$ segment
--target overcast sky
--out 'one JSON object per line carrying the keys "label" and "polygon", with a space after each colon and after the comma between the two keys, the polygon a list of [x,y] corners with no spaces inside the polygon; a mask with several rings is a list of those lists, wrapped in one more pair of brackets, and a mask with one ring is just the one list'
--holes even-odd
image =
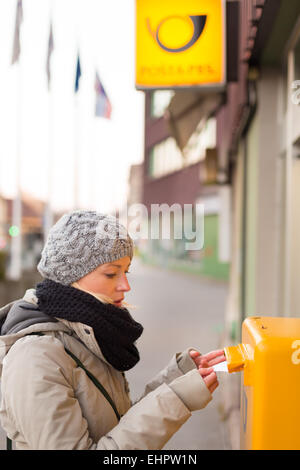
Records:
{"label": "overcast sky", "polygon": [[[16,164],[18,152],[21,156],[21,185],[23,190],[38,198],[46,199],[49,180],[48,164],[51,158],[54,184],[51,198],[51,202],[55,210],[68,210],[73,208],[74,160],[78,154],[80,181],[79,202],[81,207],[107,211],[121,206],[127,195],[129,164],[142,162],[143,156],[144,118],[144,95],[134,88],[135,69],[135,0],[23,0],[23,22],[21,28],[21,56],[18,64],[11,65],[16,6],[17,0],[1,0],[0,5],[0,161],[0,193],[7,197],[14,197],[16,189]],[[111,120],[94,117],[95,94],[94,81],[96,69],[111,101],[113,111]],[[52,80],[51,93],[47,89],[46,65],[50,20],[51,16],[53,23],[54,47],[51,64]],[[79,50],[82,74],[78,94],[74,94],[76,59]]]}

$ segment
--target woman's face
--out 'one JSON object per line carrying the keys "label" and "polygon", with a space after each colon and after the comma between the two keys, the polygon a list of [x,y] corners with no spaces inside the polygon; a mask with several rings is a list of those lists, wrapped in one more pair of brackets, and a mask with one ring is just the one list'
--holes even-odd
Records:
{"label": "woman's face", "polygon": [[100,265],[93,271],[89,273],[79,280],[77,282],[82,289],[98,294],[102,294],[111,298],[116,306],[121,307],[122,302],[124,299],[124,294],[130,290],[130,287],[126,276],[130,265],[130,258],[127,256],[112,262]]}

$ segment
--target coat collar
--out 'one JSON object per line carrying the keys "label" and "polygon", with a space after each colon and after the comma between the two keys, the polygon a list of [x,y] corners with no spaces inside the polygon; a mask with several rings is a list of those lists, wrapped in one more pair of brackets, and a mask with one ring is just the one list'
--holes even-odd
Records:
{"label": "coat collar", "polygon": [[[62,324],[67,328],[70,333],[75,333],[78,337],[86,346],[91,352],[108,364],[107,360],[105,359],[97,342],[94,333],[93,328],[83,323],[79,322],[71,322],[67,320],[56,317],[60,324]],[[36,305],[38,304],[38,300],[34,289],[27,289],[23,299]]]}
{"label": "coat collar", "polygon": [[[15,333],[0,336],[0,364],[11,347],[17,340],[29,334],[37,332],[61,331],[72,336],[75,334],[82,343],[95,355],[109,365],[108,361],[104,357],[98,344],[95,338],[93,328],[80,322],[71,322],[57,317],[58,322],[52,321],[33,324]],[[38,300],[34,288],[26,290],[26,291],[22,300],[31,304],[36,308],[38,304]],[[1,309],[1,316],[7,315],[10,309],[16,302],[12,302]]]}

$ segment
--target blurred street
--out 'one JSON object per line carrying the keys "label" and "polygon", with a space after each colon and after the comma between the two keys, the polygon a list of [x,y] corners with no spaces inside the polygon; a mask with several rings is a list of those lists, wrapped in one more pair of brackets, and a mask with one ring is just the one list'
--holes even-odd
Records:
{"label": "blurred street", "polygon": [[[227,292],[227,283],[207,280],[199,277],[181,273],[168,271],[160,268],[143,265],[138,259],[134,259],[130,268],[129,281],[131,285],[131,291],[125,296],[128,302],[137,306],[136,310],[131,310],[135,319],[143,324],[144,332],[138,343],[141,359],[137,366],[126,374],[129,381],[132,398],[136,399],[143,392],[144,384],[166,365],[175,352],[179,352],[191,346],[199,348],[204,353],[219,347],[218,341],[224,318],[225,300]],[[218,410],[221,384],[220,378],[220,387],[214,392],[214,400],[204,409],[194,414],[166,445],[165,449],[224,449],[226,445]]]}

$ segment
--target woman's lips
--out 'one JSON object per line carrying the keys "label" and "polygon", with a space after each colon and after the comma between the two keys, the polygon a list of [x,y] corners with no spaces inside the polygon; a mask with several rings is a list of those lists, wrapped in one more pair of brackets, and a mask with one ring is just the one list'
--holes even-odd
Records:
{"label": "woman's lips", "polygon": [[125,299],[121,299],[117,301],[114,301],[114,304],[118,306],[119,306],[123,303],[121,302]]}

